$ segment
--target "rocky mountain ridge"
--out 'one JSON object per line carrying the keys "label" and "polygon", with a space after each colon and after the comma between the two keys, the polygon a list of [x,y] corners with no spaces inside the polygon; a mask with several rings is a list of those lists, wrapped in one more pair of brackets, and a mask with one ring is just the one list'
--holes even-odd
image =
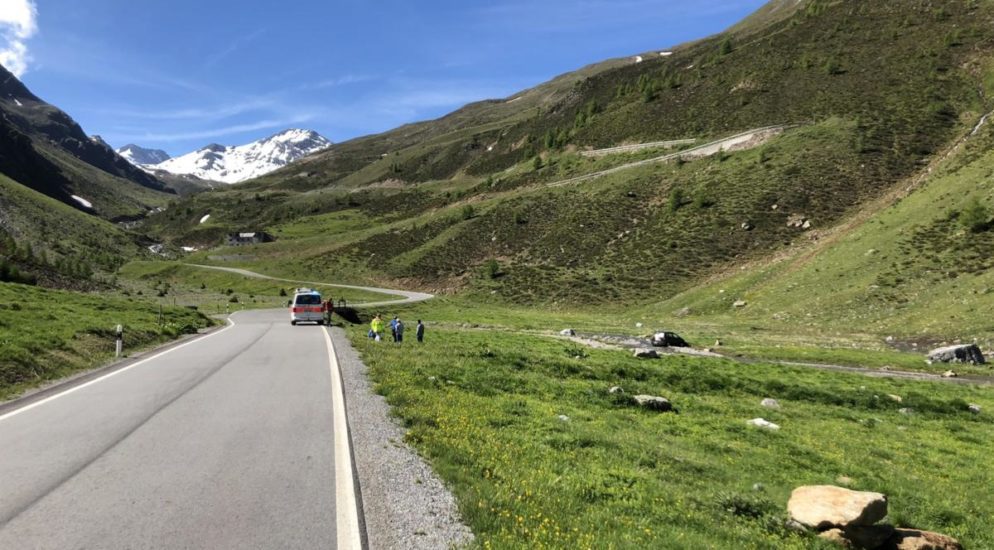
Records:
{"label": "rocky mountain ridge", "polygon": [[270,173],[312,153],[323,150],[332,145],[331,141],[312,130],[288,129],[271,136],[240,146],[229,146],[213,143],[193,152],[174,158],[165,158],[156,162],[157,158],[166,154],[162,151],[150,150],[133,145],[123,147],[117,151],[137,166],[149,171],[163,171],[177,175],[191,175],[205,180],[229,183],[237,183]]}

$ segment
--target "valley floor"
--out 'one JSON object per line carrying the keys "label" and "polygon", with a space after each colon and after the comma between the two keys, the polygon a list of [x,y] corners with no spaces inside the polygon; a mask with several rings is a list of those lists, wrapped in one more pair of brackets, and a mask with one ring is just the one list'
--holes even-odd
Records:
{"label": "valley floor", "polygon": [[[461,510],[483,548],[815,548],[832,546],[785,529],[786,501],[793,487],[809,484],[841,485],[888,494],[892,524],[950,533],[971,549],[994,545],[985,519],[992,502],[987,490],[994,462],[984,450],[994,431],[990,416],[994,395],[989,386],[872,377],[862,374],[812,369],[757,360],[746,363],[719,358],[668,354],[657,360],[634,359],[630,350],[587,346],[556,335],[560,328],[588,329],[622,322],[590,314],[568,315],[506,309],[444,299],[398,310],[402,318],[428,321],[425,343],[370,342],[361,326],[349,332],[373,379],[407,429],[406,440],[425,456],[458,497]],[[915,355],[848,348],[821,352],[822,357],[846,358],[849,364],[911,361]],[[635,405],[632,395],[665,396],[679,413],[654,413]],[[748,421],[761,417],[782,427],[774,432],[748,425]],[[816,347],[790,349],[785,355],[820,354]],[[767,398],[777,399],[780,409],[760,405]],[[981,414],[970,412],[969,404],[980,405]],[[782,349],[767,343],[766,354]]]}
{"label": "valley floor", "polygon": [[[822,542],[784,528],[786,498],[796,485],[841,484],[889,495],[892,524],[945,532],[973,549],[994,545],[985,519],[994,464],[985,447],[994,434],[994,396],[989,385],[866,376],[902,370],[932,377],[950,367],[925,364],[923,354],[906,341],[888,343],[881,334],[797,327],[790,331],[721,316],[676,318],[646,309],[539,309],[490,304],[478,299],[445,297],[422,303],[379,306],[382,315],[400,315],[410,328],[404,344],[369,341],[365,324],[346,328],[369,371],[369,377],[403,423],[405,440],[423,455],[456,495],[461,512],[481,548],[655,547],[690,548],[815,548]],[[162,262],[131,265],[122,271],[122,284],[131,296],[90,296],[3,284],[0,316],[6,335],[4,373],[34,373],[5,383],[6,395],[32,384],[67,374],[66,368],[37,373],[38,357],[78,357],[80,346],[103,334],[126,311],[128,327],[157,326],[158,301],[175,299],[177,308],[164,307],[167,329],[185,318],[207,320],[186,305],[210,303],[202,294],[251,296],[255,302],[228,305],[263,307],[280,301],[281,282]],[[661,329],[677,331],[698,348],[709,348],[727,357],[666,355],[657,360],[635,359],[624,343]],[[679,413],[660,413],[641,409],[631,398],[639,393],[669,398]],[[864,368],[867,372],[843,372],[788,365],[785,361],[833,364]],[[64,303],[74,314],[65,318],[48,309],[40,317],[30,304]],[[989,366],[956,366],[963,376],[991,376]],[[419,318],[428,325],[425,343],[414,342],[412,328]],[[782,427],[772,432],[747,424],[760,417]],[[574,328],[585,341],[568,340],[557,333]],[[780,409],[762,407],[761,400],[777,399]],[[146,342],[167,335],[149,328]],[[68,370],[94,364],[66,361]]]}

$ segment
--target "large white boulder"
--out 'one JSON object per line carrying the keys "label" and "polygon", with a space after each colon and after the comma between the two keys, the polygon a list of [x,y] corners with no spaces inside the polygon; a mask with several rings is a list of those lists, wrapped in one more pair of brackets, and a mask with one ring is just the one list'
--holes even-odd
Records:
{"label": "large white boulder", "polygon": [[791,518],[805,526],[820,531],[838,527],[843,528],[851,525],[860,526],[869,526],[875,524],[886,516],[888,511],[887,497],[881,493],[856,491],[834,486],[803,486],[797,488],[792,492],[788,505],[788,511]]}

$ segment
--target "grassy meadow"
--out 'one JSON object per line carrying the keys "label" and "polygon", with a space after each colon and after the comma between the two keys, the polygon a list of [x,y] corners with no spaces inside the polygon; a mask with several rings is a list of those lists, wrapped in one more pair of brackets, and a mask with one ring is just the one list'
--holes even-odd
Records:
{"label": "grassy meadow", "polygon": [[85,369],[101,366],[113,358],[115,349],[115,326],[120,323],[124,328],[124,349],[127,354],[172,340],[184,334],[189,334],[217,323],[195,310],[183,307],[162,307],[148,301],[44,289],[38,287],[0,282],[0,400],[9,398],[28,388],[64,377]]}
{"label": "grassy meadow", "polygon": [[[466,324],[465,328],[443,321],[441,326],[429,324],[425,343],[376,343],[365,338],[363,326],[349,331],[380,391],[407,428],[406,441],[419,451],[454,491],[480,548],[832,548],[816,539],[785,530],[786,502],[792,488],[805,484],[845,484],[855,489],[886,492],[890,499],[890,521],[896,525],[936,530],[959,538],[968,549],[994,546],[989,527],[994,461],[987,449],[994,430],[990,415],[994,400],[989,388],[929,382],[900,381],[758,363],[671,356],[658,360],[637,360],[625,351],[587,348],[567,340],[500,327]],[[639,393],[670,398],[679,414],[643,411],[630,398]],[[426,304],[402,313],[404,319],[446,317]],[[746,424],[758,416],[780,425],[780,431],[766,431]],[[779,411],[759,406],[768,396],[782,403]],[[970,402],[984,407],[980,416],[967,411]],[[612,386],[623,387],[625,394],[608,393]]]}

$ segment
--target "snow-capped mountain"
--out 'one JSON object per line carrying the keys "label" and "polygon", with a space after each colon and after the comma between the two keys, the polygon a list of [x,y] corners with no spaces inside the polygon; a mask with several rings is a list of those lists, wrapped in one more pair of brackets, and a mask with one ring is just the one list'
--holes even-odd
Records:
{"label": "snow-capped mountain", "polygon": [[140,167],[157,164],[165,161],[171,158],[169,154],[162,150],[154,149],[147,149],[134,144],[129,144],[117,149],[117,153],[133,164]]}
{"label": "snow-capped mountain", "polygon": [[289,129],[264,139],[240,146],[228,146],[212,144],[194,152],[167,160],[156,164],[144,164],[143,168],[154,170],[161,170],[175,174],[196,176],[203,179],[228,183],[236,183],[266,174],[314,152],[327,148],[333,143],[314,131],[298,129]]}

